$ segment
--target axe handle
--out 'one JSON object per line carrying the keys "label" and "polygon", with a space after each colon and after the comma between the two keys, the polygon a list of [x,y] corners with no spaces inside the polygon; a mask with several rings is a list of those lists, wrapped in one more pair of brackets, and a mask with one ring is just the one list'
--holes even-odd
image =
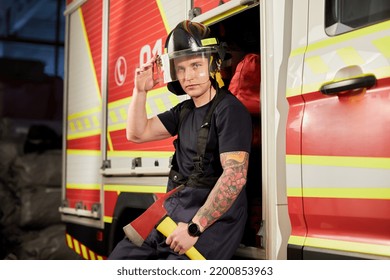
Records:
{"label": "axe handle", "polygon": [[[176,229],[177,225],[169,216],[165,216],[167,217],[163,218],[156,228],[157,230],[167,237],[168,236]],[[185,254],[192,260],[206,260],[203,256],[195,247],[191,247]]]}

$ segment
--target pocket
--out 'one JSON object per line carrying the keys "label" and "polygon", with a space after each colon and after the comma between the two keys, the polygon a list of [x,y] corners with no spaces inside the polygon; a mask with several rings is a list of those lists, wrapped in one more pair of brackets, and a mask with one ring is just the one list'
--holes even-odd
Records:
{"label": "pocket", "polygon": [[172,219],[177,222],[189,222],[193,217],[206,200],[210,192],[210,189],[206,189],[190,187],[186,186],[183,190],[180,191],[174,196],[169,199],[170,201],[169,214]]}

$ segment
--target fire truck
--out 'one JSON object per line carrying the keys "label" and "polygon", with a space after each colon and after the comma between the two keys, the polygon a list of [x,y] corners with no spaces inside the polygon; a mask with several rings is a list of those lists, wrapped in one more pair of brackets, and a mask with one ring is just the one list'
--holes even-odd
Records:
{"label": "fire truck", "polygon": [[[124,237],[123,227],[136,218],[165,192],[173,149],[172,139],[137,145],[126,140],[125,131],[128,106],[131,100],[134,69],[156,54],[163,54],[166,36],[181,20],[188,19],[207,24],[226,46],[229,57],[225,64],[227,85],[241,59],[252,52],[260,56],[259,89],[257,96],[261,101],[256,112],[252,112],[254,129],[260,139],[253,142],[247,185],[249,217],[242,242],[234,257],[242,259],[390,259],[390,2],[386,0],[301,0],[297,1],[267,0],[254,1],[242,0],[67,0],[65,66],[63,183],[62,202],[59,210],[66,227],[67,245],[85,259],[106,259],[118,241]],[[146,108],[149,116],[164,112],[185,99],[170,93],[163,84],[148,93]]]}

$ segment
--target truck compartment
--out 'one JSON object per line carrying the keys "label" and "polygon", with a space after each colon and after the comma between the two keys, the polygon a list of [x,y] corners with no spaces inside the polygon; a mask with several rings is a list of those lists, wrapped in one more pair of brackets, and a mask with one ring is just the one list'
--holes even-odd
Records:
{"label": "truck compartment", "polygon": [[[258,64],[254,69],[254,64],[248,65],[248,56],[259,57],[260,53],[260,26],[259,7],[256,6],[226,18],[214,24],[210,25],[211,30],[220,40],[220,42],[226,45],[226,53],[225,60],[222,66],[222,73],[225,84],[243,103],[251,113],[253,129],[251,151],[246,189],[248,198],[248,219],[242,242],[242,247],[253,247],[262,248],[261,236],[259,234],[262,221],[262,181],[261,150],[261,135],[260,90],[260,68]],[[237,76],[245,82],[240,84],[239,86],[230,84]],[[240,87],[245,87],[246,96],[242,97],[235,90],[240,90]],[[239,64],[245,60],[241,70]],[[243,69],[246,67],[251,67],[251,69]],[[253,80],[252,84],[249,82]]]}

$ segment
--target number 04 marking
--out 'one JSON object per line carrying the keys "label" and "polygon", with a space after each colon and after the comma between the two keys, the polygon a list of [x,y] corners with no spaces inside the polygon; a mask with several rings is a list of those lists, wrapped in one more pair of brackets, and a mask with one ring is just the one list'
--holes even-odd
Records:
{"label": "number 04 marking", "polygon": [[150,45],[145,45],[141,48],[140,53],[140,59],[139,61],[141,66],[152,58],[152,55],[156,54],[161,55],[162,53],[162,39],[158,39],[155,44],[152,50]]}

